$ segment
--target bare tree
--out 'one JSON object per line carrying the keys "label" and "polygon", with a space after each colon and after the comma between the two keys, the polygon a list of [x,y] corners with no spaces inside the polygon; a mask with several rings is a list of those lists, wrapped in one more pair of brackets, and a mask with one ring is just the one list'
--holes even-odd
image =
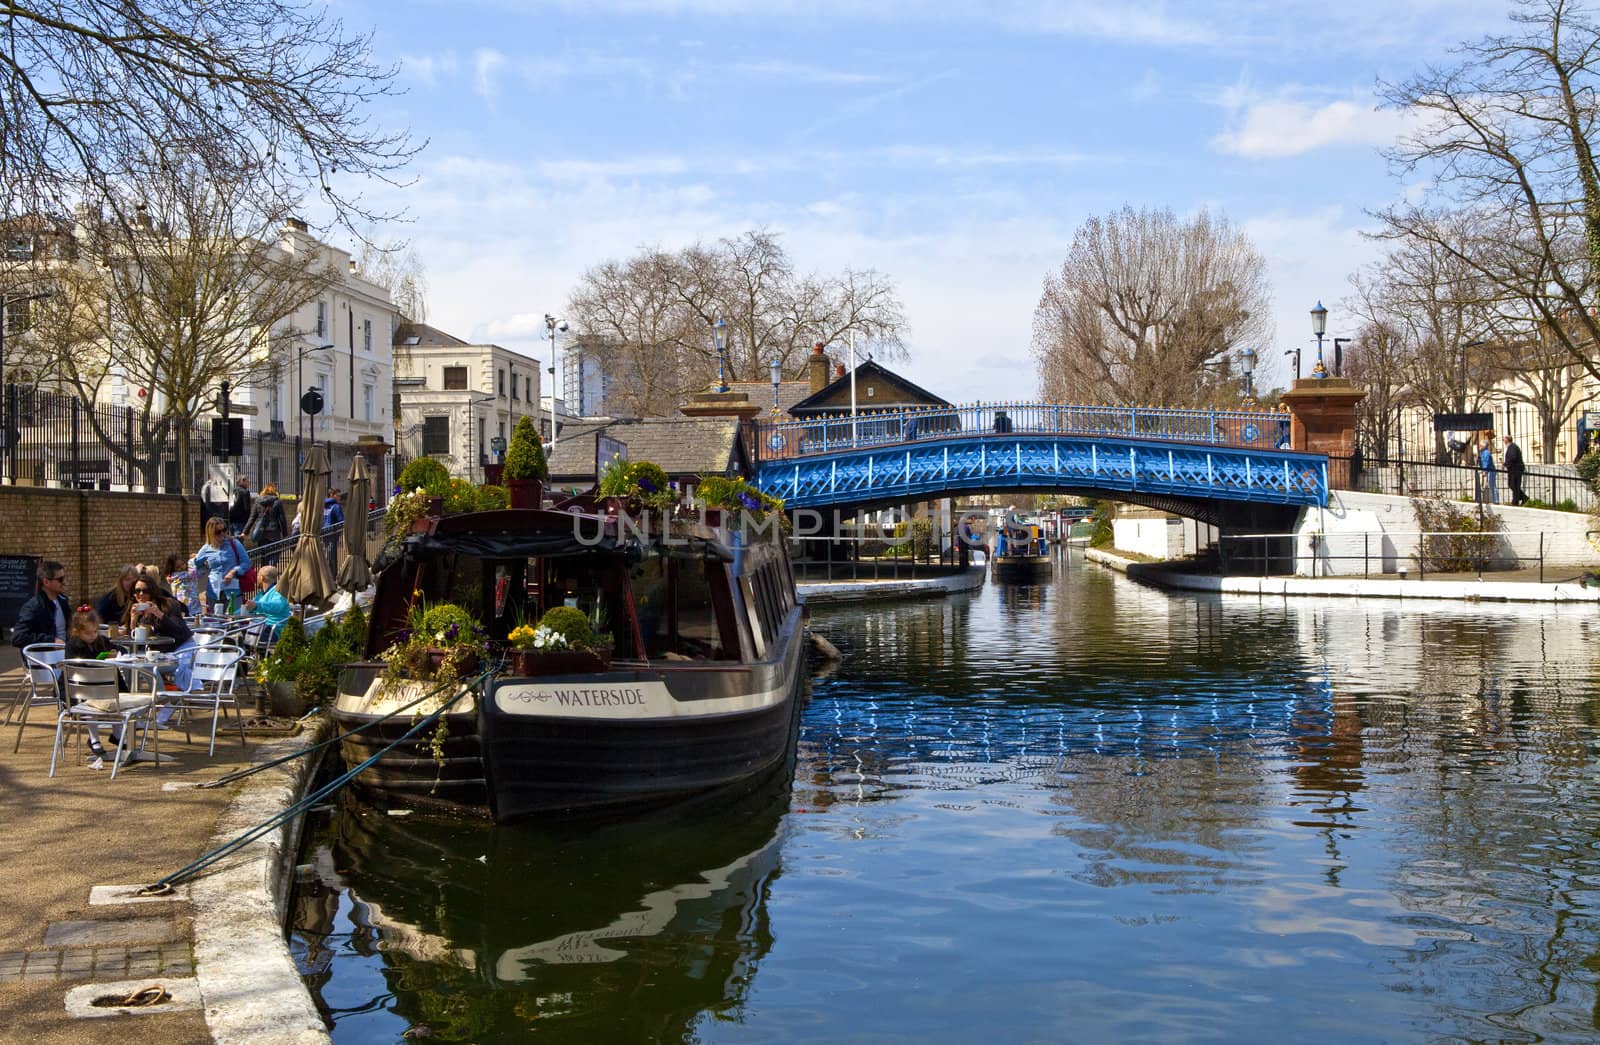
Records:
{"label": "bare tree", "polygon": [[364,278],[386,289],[397,311],[405,321],[416,323],[426,322],[428,285],[425,266],[411,243],[397,241],[379,242],[373,234],[367,233],[360,237],[360,244],[355,257],[357,267]]}
{"label": "bare tree", "polygon": [[614,394],[631,412],[671,413],[690,392],[706,389],[717,371],[714,329],[720,320],[725,334],[724,375],[728,381],[764,379],[773,360],[787,373],[798,373],[814,341],[829,343],[854,334],[869,340],[879,355],[891,359],[904,356],[905,317],[891,280],[872,270],[848,270],[838,275],[798,275],[776,235],[759,229],[709,246],[696,244],[673,253],[651,248],[624,262],[608,261],[586,272],[569,303],[568,312],[607,373]]}
{"label": "bare tree", "polygon": [[[164,169],[113,191],[108,212],[81,236],[76,262],[52,266],[47,274],[54,289],[36,335],[50,349],[58,378],[87,403],[105,398],[106,384],[116,378],[142,391],[136,406],[137,443],[147,456],[129,466],[158,459],[171,440],[179,460],[182,488],[194,488],[188,439],[197,419],[215,403],[224,380],[236,387],[274,379],[282,355],[274,346],[299,334],[287,324],[295,311],[338,278],[319,251],[287,250],[276,241],[276,223],[259,212],[247,185],[217,183],[199,164],[174,173]],[[125,433],[100,430],[101,419],[91,411],[87,416],[111,454],[127,457]]]}
{"label": "bare tree", "polygon": [[220,184],[249,184],[256,197],[282,207],[314,194],[344,223],[376,219],[354,187],[373,179],[390,182],[416,150],[405,133],[374,128],[367,110],[372,101],[393,92],[394,69],[373,64],[370,35],[352,35],[320,5],[285,0],[146,0],[136,3],[59,0],[7,0],[4,43],[0,50],[0,210],[9,215],[66,212],[69,198],[108,196],[124,173],[159,157],[197,167]]}
{"label": "bare tree", "polygon": [[[1389,154],[1400,173],[1431,175],[1431,197],[1382,212],[1391,235],[1425,242],[1471,269],[1500,295],[1523,299],[1550,334],[1551,346],[1600,379],[1600,366],[1593,348],[1600,336],[1600,321],[1591,311],[1595,270],[1600,264],[1600,178],[1590,143],[1595,133],[1597,74],[1600,69],[1600,28],[1578,3],[1561,0],[1517,0],[1511,17],[1515,31],[1460,46],[1454,66],[1428,69],[1408,82],[1384,88],[1388,103],[1417,115],[1416,130]],[[1439,214],[1448,208],[1471,213],[1495,233],[1461,237]],[[1543,282],[1529,283],[1532,272]]]}
{"label": "bare tree", "polygon": [[1182,222],[1169,210],[1124,210],[1104,218],[1093,217],[1079,228],[1062,268],[1047,276],[1034,320],[1033,347],[1044,395],[1058,400],[1168,406],[1197,405],[1239,397],[1234,361],[1239,349],[1266,341],[1271,336],[1264,261],[1244,235],[1223,219],[1204,212]]}

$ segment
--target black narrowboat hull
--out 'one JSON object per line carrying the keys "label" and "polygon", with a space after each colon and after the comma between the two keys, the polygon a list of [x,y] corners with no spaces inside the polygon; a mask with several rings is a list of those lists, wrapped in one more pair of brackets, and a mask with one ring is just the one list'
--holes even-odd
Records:
{"label": "black narrowboat hull", "polygon": [[502,678],[492,682],[480,714],[492,809],[497,820],[643,809],[702,793],[752,786],[793,752],[804,685],[804,610],[792,609],[768,659],[751,663],[701,661],[570,677]]}

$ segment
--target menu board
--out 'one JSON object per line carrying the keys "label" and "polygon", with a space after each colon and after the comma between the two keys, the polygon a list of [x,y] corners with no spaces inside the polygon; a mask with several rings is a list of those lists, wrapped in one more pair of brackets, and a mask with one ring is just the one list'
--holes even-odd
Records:
{"label": "menu board", "polygon": [[39,557],[22,555],[0,555],[0,633],[8,632],[14,624],[22,606],[35,592],[35,580]]}

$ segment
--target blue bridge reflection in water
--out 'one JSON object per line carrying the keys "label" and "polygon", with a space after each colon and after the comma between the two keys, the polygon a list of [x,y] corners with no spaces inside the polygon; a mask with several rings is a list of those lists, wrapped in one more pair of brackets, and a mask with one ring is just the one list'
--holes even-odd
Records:
{"label": "blue bridge reflection in water", "polygon": [[343,1041],[391,1040],[420,1027],[442,1041],[624,1040],[705,1041],[1239,1040],[1243,1041],[1594,1040],[1600,925],[1600,842],[1587,810],[1600,806],[1594,619],[1580,611],[1167,596],[1073,562],[1042,587],[988,588],[972,598],[819,612],[816,623],[850,656],[813,686],[793,781],[749,807],[704,811],[686,821],[547,829],[442,828],[348,811],[330,829],[326,861],[347,883],[320,897],[296,940]]}

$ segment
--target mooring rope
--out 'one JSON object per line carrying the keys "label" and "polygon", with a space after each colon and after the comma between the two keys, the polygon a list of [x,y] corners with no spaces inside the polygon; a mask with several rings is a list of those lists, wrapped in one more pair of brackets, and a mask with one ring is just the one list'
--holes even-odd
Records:
{"label": "mooring rope", "polygon": [[[446,691],[450,687],[448,683],[436,686],[409,703],[370,721],[331,738],[268,761],[255,764],[196,785],[196,789],[209,789],[235,782],[265,770],[270,769],[329,747],[408,711]],[[492,672],[485,671],[471,681],[480,682]]]}
{"label": "mooring rope", "polygon": [[[418,720],[406,732],[359,764],[262,823],[201,856],[186,866],[140,889],[138,895],[156,895],[169,891],[174,886],[192,878],[217,861],[261,837],[281,824],[332,795],[387,753],[438,719],[460,700],[473,693],[473,686],[481,683],[491,672],[486,671],[460,685],[459,691],[434,711]],[[398,709],[384,718],[390,718],[399,713]]]}

